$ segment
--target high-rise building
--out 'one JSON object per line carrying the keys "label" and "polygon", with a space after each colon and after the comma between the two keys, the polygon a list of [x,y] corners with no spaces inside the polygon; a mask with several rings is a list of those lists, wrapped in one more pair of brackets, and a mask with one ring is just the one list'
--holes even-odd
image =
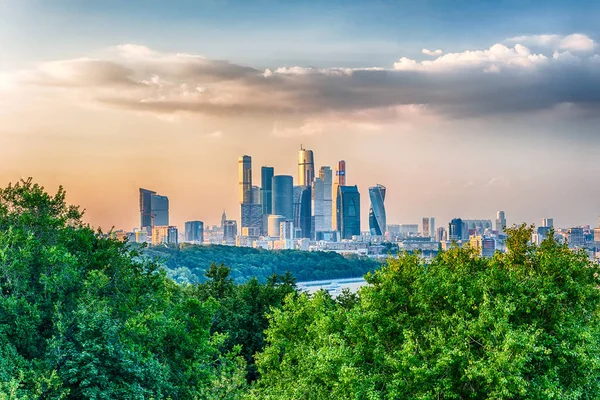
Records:
{"label": "high-rise building", "polygon": [[463,234],[464,226],[462,219],[458,218],[456,218],[451,220],[449,224],[448,235],[448,240],[453,241],[458,241],[463,239]]}
{"label": "high-rise building", "polygon": [[492,221],[488,219],[486,220],[480,219],[474,220],[476,219],[463,219],[463,239],[467,238],[471,235],[480,235],[485,234],[487,230],[492,231],[493,227]]}
{"label": "high-rise building", "polygon": [[429,217],[423,217],[422,222],[422,236],[425,237],[430,237],[430,221]]}
{"label": "high-rise building", "polygon": [[337,218],[337,225],[342,239],[352,239],[352,236],[360,236],[360,195],[357,186],[339,186],[336,204],[337,208],[336,212]]}
{"label": "high-rise building", "polygon": [[151,212],[152,226],[169,226],[169,201],[167,196],[163,196],[156,194],[151,194]]}
{"label": "high-rise building", "polygon": [[268,215],[272,214],[272,181],[274,174],[274,167],[263,166],[261,169],[261,202],[263,215]]}
{"label": "high-rise building", "polygon": [[239,185],[240,191],[240,203],[245,204],[252,204],[252,179],[251,156],[245,155],[238,158],[238,164]]}
{"label": "high-rise building", "polygon": [[259,186],[252,186],[252,203],[255,204],[260,205],[261,203],[261,190]]}
{"label": "high-rise building", "polygon": [[317,176],[313,182],[312,191],[312,198],[313,224],[312,228],[315,233],[320,232],[331,231],[332,215],[332,170],[326,166],[320,169],[318,178]]}
{"label": "high-rise building", "polygon": [[245,227],[258,228],[256,229],[262,230],[263,224],[262,212],[262,208],[261,204],[245,203],[240,205],[241,209],[241,224],[242,228]]}
{"label": "high-rise building", "polygon": [[311,238],[311,224],[312,220],[311,205],[311,186],[293,186],[293,197],[294,227],[301,229],[301,238]]}
{"label": "high-rise building", "polygon": [[160,226],[156,225],[152,227],[152,245],[169,244],[178,244],[178,231],[177,227],[173,226]]}
{"label": "high-rise building", "polygon": [[386,192],[386,187],[377,183],[377,185],[369,188],[369,195],[371,204],[369,212],[369,225],[371,236],[383,236],[386,231],[386,213],[384,204]]}
{"label": "high-rise building", "polygon": [[152,223],[151,200],[152,195],[157,193],[148,189],[139,188],[139,196],[140,218],[140,228],[146,230],[149,234],[151,231]]}
{"label": "high-rise building", "polygon": [[287,220],[280,223],[280,240],[293,240],[294,238],[294,230],[295,232],[293,221],[292,221]]}
{"label": "high-rise building", "polygon": [[185,238],[186,242],[197,243],[203,243],[204,239],[204,223],[201,221],[186,221],[185,224]]}
{"label": "high-rise building", "polygon": [[495,252],[495,241],[493,238],[480,235],[470,237],[469,242],[470,246],[477,251],[479,255],[486,258],[492,258]]}
{"label": "high-rise building", "polygon": [[443,241],[447,240],[446,237],[446,229],[443,227],[439,227],[438,229],[437,227],[437,232],[435,240],[439,242],[439,241]]}
{"label": "high-rise building", "polygon": [[436,233],[435,219],[434,217],[430,217],[429,220],[430,220],[429,225],[430,230],[430,234],[429,236],[435,239]]}
{"label": "high-rise building", "polygon": [[495,223],[495,229],[498,233],[502,233],[505,231],[506,227],[506,223],[505,212],[501,210],[499,210],[498,212],[497,210],[497,215]]}
{"label": "high-rise building", "polygon": [[553,218],[543,218],[542,221],[542,225],[540,226],[544,227],[553,228]]}
{"label": "high-rise building", "polygon": [[294,215],[293,210],[293,180],[292,176],[286,175],[274,175],[272,181],[272,213],[278,215],[283,215],[288,220],[293,220]]}
{"label": "high-rise building", "polygon": [[328,166],[322,166],[319,171],[319,177],[323,183],[323,214],[322,231],[331,231],[332,217],[332,186],[333,182],[332,175],[332,169]]}
{"label": "high-rise building", "polygon": [[222,230],[223,226],[224,228],[225,222],[227,219],[226,213],[224,209],[221,217],[221,224],[220,226]]}
{"label": "high-rise building", "polygon": [[584,229],[581,227],[572,227],[574,228],[569,228],[567,231],[567,236],[568,246],[571,247],[582,247],[585,243]]}
{"label": "high-rise building", "polygon": [[301,145],[301,148],[298,153],[298,186],[312,186],[312,182],[315,176],[314,159],[312,150],[303,149]]}
{"label": "high-rise building", "polygon": [[332,186],[332,230],[339,231],[337,212],[338,207],[337,204],[337,200],[340,186],[346,186],[346,164],[344,160],[338,161],[338,166],[336,170],[335,180]]}
{"label": "high-rise building", "polygon": [[271,237],[279,237],[280,235],[280,227],[281,223],[285,221],[285,217],[280,215],[269,215],[268,220],[268,236]]}
{"label": "high-rise building", "polygon": [[223,229],[223,239],[225,242],[230,244],[235,242],[237,234],[237,222],[234,220],[227,220],[224,222]]}

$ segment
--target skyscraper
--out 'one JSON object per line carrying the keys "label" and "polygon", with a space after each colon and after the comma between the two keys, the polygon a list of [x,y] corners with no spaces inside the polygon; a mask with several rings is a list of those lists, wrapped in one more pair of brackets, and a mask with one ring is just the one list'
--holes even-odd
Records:
{"label": "skyscraper", "polygon": [[237,234],[237,222],[234,220],[227,220],[224,222],[223,229],[223,237],[224,241],[230,244],[231,243],[235,243],[235,241]]}
{"label": "skyscraper", "polygon": [[262,232],[263,227],[262,208],[261,204],[246,203],[240,204],[241,210],[241,224],[242,228],[246,227],[255,228]]}
{"label": "skyscraper", "polygon": [[264,215],[268,215],[272,214],[272,180],[274,173],[274,167],[263,166],[261,169],[261,199],[262,211]]}
{"label": "skyscraper", "polygon": [[282,215],[288,220],[293,220],[294,215],[293,210],[293,180],[292,176],[286,175],[275,175],[272,179],[272,213],[278,215]]}
{"label": "skyscraper", "polygon": [[553,218],[543,218],[542,221],[542,227],[554,228],[553,227]]}
{"label": "skyscraper", "polygon": [[261,198],[260,187],[258,186],[252,186],[252,204],[260,205],[261,203]]}
{"label": "skyscraper", "polygon": [[313,182],[312,191],[312,198],[313,224],[312,229],[315,233],[320,232],[331,231],[332,215],[332,170],[326,166],[320,169],[318,178],[317,176]]}
{"label": "skyscraper", "polygon": [[372,236],[383,236],[386,231],[386,213],[384,204],[386,192],[386,187],[377,183],[377,185],[369,188],[369,194],[371,205],[369,212],[369,223],[370,231]]}
{"label": "skyscraper", "polygon": [[301,238],[311,238],[311,224],[312,220],[311,205],[311,186],[293,186],[293,194],[294,226],[301,229]]}
{"label": "skyscraper", "polygon": [[298,153],[298,186],[312,186],[312,182],[315,176],[314,159],[312,150],[309,150],[301,148]]}
{"label": "skyscraper", "polygon": [[463,236],[463,230],[464,228],[462,219],[458,218],[456,218],[451,220],[449,224],[448,235],[448,240],[453,241],[457,241],[462,240]]}
{"label": "skyscraper", "polygon": [[186,221],[185,224],[185,238],[186,242],[197,243],[202,243],[204,240],[204,223],[201,221]]}
{"label": "skyscraper", "polygon": [[497,210],[497,215],[495,223],[495,230],[499,233],[503,233],[506,228],[506,223],[505,212],[501,210],[499,210],[498,212]]}
{"label": "skyscraper", "polygon": [[430,230],[430,234],[429,236],[435,239],[436,233],[435,217],[430,217],[429,220],[430,220],[429,225]]}
{"label": "skyscraper", "polygon": [[244,203],[248,204],[252,203],[252,180],[251,157],[249,156],[245,155],[238,158],[238,164],[239,179],[240,197],[240,203]]}
{"label": "skyscraper", "polygon": [[423,217],[422,222],[422,236],[425,237],[430,237],[430,222],[429,217]]}
{"label": "skyscraper", "polygon": [[340,186],[346,186],[346,164],[344,160],[338,161],[338,166],[336,172],[335,180],[332,186],[332,230],[341,231],[338,225],[337,208],[338,210],[337,202],[339,190]]}
{"label": "skyscraper", "polygon": [[223,228],[225,224],[225,222],[227,219],[225,210],[224,209],[221,217],[221,226],[219,227]]}
{"label": "skyscraper", "polygon": [[151,196],[157,193],[148,189],[139,188],[139,196],[140,218],[140,228],[146,230],[150,235],[152,224],[151,201]]}
{"label": "skyscraper", "polygon": [[337,207],[336,213],[337,217],[337,225],[342,239],[352,239],[352,236],[356,235],[356,236],[360,235],[360,195],[357,186],[339,186],[337,199],[336,203]]}
{"label": "skyscraper", "polygon": [[151,194],[151,210],[152,226],[169,226],[169,201],[167,196],[163,196],[156,194]]}

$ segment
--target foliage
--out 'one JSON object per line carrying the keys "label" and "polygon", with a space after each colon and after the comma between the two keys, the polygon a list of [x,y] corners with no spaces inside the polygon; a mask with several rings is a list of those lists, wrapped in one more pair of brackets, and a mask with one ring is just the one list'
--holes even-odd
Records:
{"label": "foliage", "polygon": [[369,285],[360,289],[357,301],[336,301],[322,291],[313,297],[303,295],[289,298],[282,309],[271,312],[265,351],[257,356],[257,366],[261,377],[253,389],[256,398],[295,399],[598,399],[600,391],[600,352],[598,267],[589,261],[586,254],[573,252],[550,237],[538,247],[529,244],[531,229],[522,226],[509,230],[509,252],[490,259],[479,258],[471,249],[454,248],[442,253],[427,266],[416,256],[406,255],[388,261],[387,265],[366,277]]}
{"label": "foliage", "polygon": [[29,179],[0,190],[0,383],[0,398],[90,398],[103,399],[126,398],[233,398],[244,383],[240,378],[245,364],[232,347],[230,354],[221,354],[222,339],[210,333],[212,319],[219,306],[214,300],[201,300],[193,287],[179,285],[167,278],[159,264],[144,259],[121,243],[93,230],[81,222],[82,212],[76,207],[66,205],[64,192],[61,187],[53,197]]}
{"label": "foliage", "polygon": [[205,273],[212,263],[227,265],[230,269],[230,275],[235,283],[242,283],[254,278],[265,283],[271,274],[283,275],[288,271],[299,281],[306,281],[356,277],[361,276],[380,267],[381,263],[367,257],[345,256],[332,252],[309,252],[297,250],[279,250],[275,251],[259,249],[217,245],[210,245],[206,246],[183,244],[179,247],[149,247],[142,252],[146,255],[160,261],[167,267],[169,272],[177,281],[193,283],[205,280]]}

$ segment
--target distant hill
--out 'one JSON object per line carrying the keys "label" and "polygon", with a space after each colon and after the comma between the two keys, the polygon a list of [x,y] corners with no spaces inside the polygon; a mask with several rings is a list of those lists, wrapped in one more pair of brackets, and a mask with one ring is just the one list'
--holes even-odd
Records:
{"label": "distant hill", "polygon": [[169,271],[169,275],[178,282],[204,282],[204,273],[212,262],[224,264],[231,268],[231,276],[237,284],[244,282],[254,277],[264,282],[270,274],[284,274],[289,270],[298,281],[304,281],[356,277],[364,275],[367,271],[372,271],[380,266],[380,262],[366,257],[360,257],[353,255],[345,256],[332,252],[311,252],[296,250],[268,250],[240,247],[213,245],[204,246],[198,245],[183,244],[179,247],[149,247],[143,251],[146,256],[159,259]]}

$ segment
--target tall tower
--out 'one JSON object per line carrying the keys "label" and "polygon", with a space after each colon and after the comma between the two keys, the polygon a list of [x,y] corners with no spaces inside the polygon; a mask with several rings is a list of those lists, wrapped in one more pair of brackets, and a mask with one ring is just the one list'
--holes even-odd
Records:
{"label": "tall tower", "polygon": [[338,166],[336,172],[335,180],[332,186],[332,230],[339,231],[338,221],[339,219],[337,214],[338,210],[338,206],[337,206],[339,187],[346,185],[346,164],[344,160],[338,161]]}
{"label": "tall tower", "polygon": [[495,228],[498,233],[503,233],[506,228],[506,223],[505,212],[501,210],[497,212],[497,215],[495,223]]}
{"label": "tall tower", "polygon": [[261,202],[263,215],[268,215],[272,214],[272,179],[274,175],[274,167],[264,166],[261,169]]}
{"label": "tall tower", "polygon": [[238,162],[240,197],[240,204],[252,204],[252,180],[251,157],[246,155],[245,155],[238,158]]}
{"label": "tall tower", "polygon": [[371,235],[376,236],[383,236],[386,231],[386,215],[384,203],[386,192],[386,187],[377,183],[377,185],[369,188],[369,194],[371,205],[369,212],[369,224]]}
{"label": "tall tower", "polygon": [[272,179],[272,212],[276,215],[282,215],[287,220],[293,220],[294,215],[293,210],[293,180],[292,176],[286,175],[275,175]]}
{"label": "tall tower", "polygon": [[140,217],[140,228],[145,229],[150,235],[152,224],[152,214],[151,201],[152,195],[156,194],[156,192],[147,189],[139,188],[139,195]]}
{"label": "tall tower", "polygon": [[303,149],[301,145],[301,148],[298,153],[298,186],[311,186],[315,176],[314,159],[312,150]]}
{"label": "tall tower", "polygon": [[337,210],[336,214],[338,220],[337,225],[342,239],[352,239],[352,236],[356,236],[360,235],[360,195],[357,186],[339,186],[337,200]]}

